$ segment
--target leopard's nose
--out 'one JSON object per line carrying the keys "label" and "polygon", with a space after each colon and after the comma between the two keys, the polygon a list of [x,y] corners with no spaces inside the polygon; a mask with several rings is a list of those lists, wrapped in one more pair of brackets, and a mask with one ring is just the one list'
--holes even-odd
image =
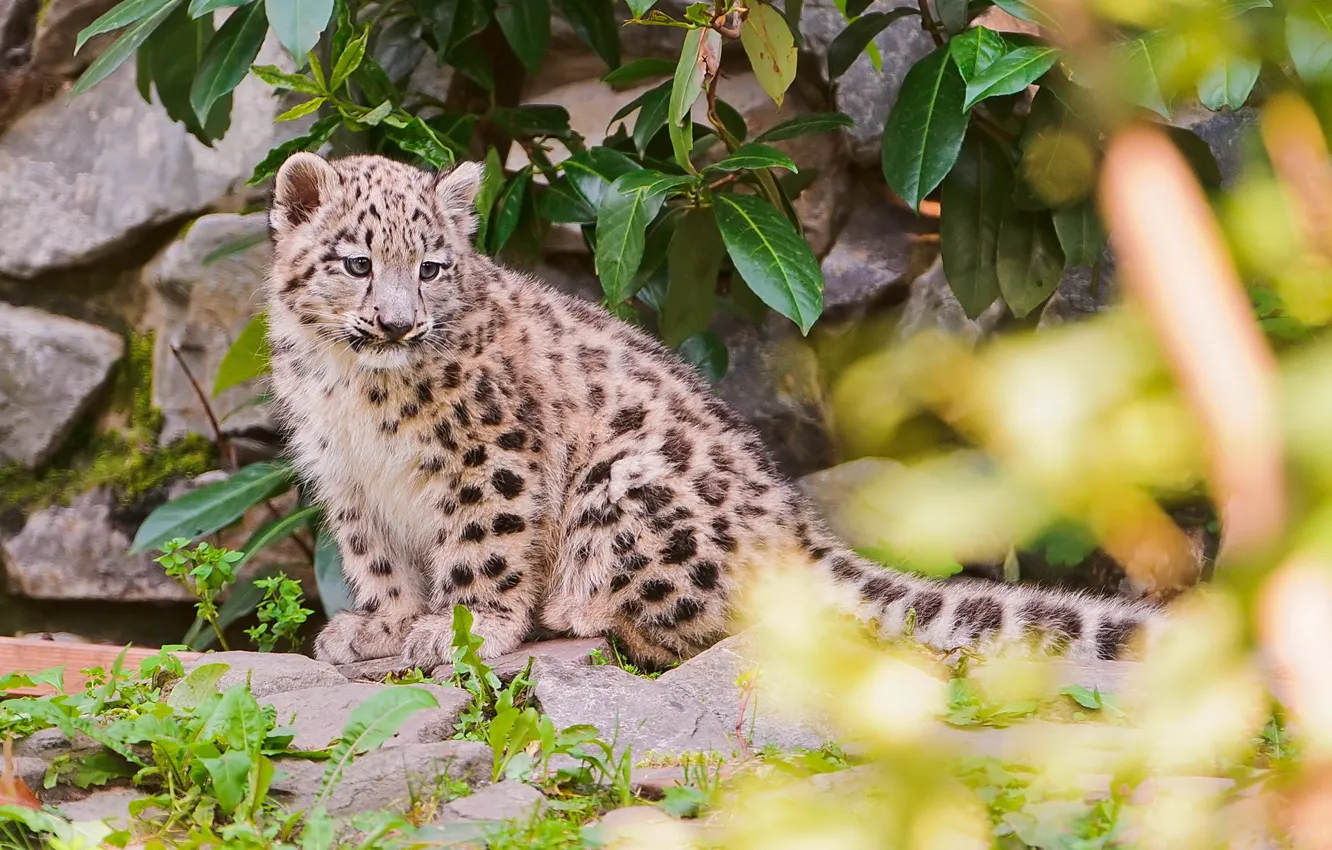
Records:
{"label": "leopard's nose", "polygon": [[400,340],[408,334],[414,326],[414,322],[407,320],[396,318],[385,319],[380,317],[377,321],[379,327],[391,342]]}

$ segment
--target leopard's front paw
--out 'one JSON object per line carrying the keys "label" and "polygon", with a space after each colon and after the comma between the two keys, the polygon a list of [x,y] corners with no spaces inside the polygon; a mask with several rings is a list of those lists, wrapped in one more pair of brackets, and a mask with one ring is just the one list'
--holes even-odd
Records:
{"label": "leopard's front paw", "polygon": [[453,635],[452,617],[448,615],[428,615],[416,619],[408,631],[402,649],[402,664],[407,667],[418,667],[427,674],[434,668],[450,660]]}
{"label": "leopard's front paw", "polygon": [[351,663],[367,659],[390,657],[398,654],[402,645],[402,637],[411,624],[411,620],[402,620],[352,611],[343,611],[333,616],[317,637],[315,643],[315,658],[336,665]]}

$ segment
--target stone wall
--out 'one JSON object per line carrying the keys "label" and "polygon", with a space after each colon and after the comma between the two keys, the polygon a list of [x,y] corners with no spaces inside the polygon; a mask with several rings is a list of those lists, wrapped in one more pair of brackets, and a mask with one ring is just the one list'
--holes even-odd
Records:
{"label": "stone wall", "polygon": [[[250,77],[236,91],[230,129],[214,147],[205,147],[136,92],[132,61],[85,95],[70,100],[68,86],[100,47],[95,39],[74,60],[68,49],[76,32],[112,4],[109,0],[53,0],[37,24],[36,0],[0,0],[0,363],[0,465],[12,472],[61,462],[90,434],[124,422],[110,389],[123,365],[127,340],[152,335],[151,403],[162,415],[157,439],[164,445],[192,432],[214,437],[186,368],[208,396],[218,362],[249,319],[261,309],[260,283],[267,261],[262,190],[244,186],[254,166],[272,146],[304,130],[301,122],[273,124],[284,106],[265,85]],[[721,96],[742,112],[754,133],[802,112],[839,109],[857,122],[839,137],[812,137],[783,144],[802,170],[817,171],[818,179],[796,204],[827,281],[827,313],[809,340],[775,314],[758,326],[719,316],[714,327],[730,348],[730,368],[718,392],[757,426],[790,476],[810,474],[843,461],[826,397],[829,378],[815,354],[819,341],[865,321],[882,324],[885,343],[937,326],[978,342],[996,329],[999,305],[976,321],[967,320],[947,286],[938,257],[936,219],[911,213],[887,189],[877,167],[882,125],[906,71],[932,45],[916,27],[892,26],[876,39],[884,61],[881,73],[863,55],[834,86],[827,83],[823,53],[844,24],[831,0],[805,3],[804,26],[809,40],[797,83],[779,111],[762,92],[737,45],[727,45]],[[15,512],[16,504],[0,505],[0,549],[11,592],[38,598],[178,600],[181,594],[149,564],[123,556],[140,510],[118,504],[113,488],[65,496],[69,504]],[[545,69],[531,76],[526,100],[565,105],[574,128],[595,143],[613,112],[643,89],[616,92],[597,80],[605,69],[557,19]],[[536,273],[560,288],[595,299],[599,287],[580,237],[555,227]],[[1046,326],[1095,311],[1115,298],[1108,276],[1094,293],[1086,269],[1070,270],[1039,320]],[[264,407],[252,406],[221,424],[246,461],[272,454],[279,448]],[[677,55],[677,31],[632,26],[623,31],[625,57]],[[1249,119],[1243,115],[1210,118],[1200,130],[1228,173],[1236,168],[1236,128]],[[412,79],[435,89],[447,82],[427,55]],[[242,404],[256,389],[246,386],[213,400],[220,415]],[[263,47],[258,63],[292,65],[273,41]],[[1016,21],[995,18],[999,28],[1016,28]]]}

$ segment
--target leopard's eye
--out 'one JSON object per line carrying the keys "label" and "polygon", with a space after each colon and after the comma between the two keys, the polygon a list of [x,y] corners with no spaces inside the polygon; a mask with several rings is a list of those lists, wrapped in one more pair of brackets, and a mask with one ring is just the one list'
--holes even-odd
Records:
{"label": "leopard's eye", "polygon": [[364,277],[370,274],[372,266],[370,258],[363,256],[354,256],[345,258],[344,262],[344,266],[348,273],[356,277]]}
{"label": "leopard's eye", "polygon": [[426,261],[421,263],[419,270],[419,276],[421,281],[431,281],[438,277],[441,270],[441,263],[430,261]]}

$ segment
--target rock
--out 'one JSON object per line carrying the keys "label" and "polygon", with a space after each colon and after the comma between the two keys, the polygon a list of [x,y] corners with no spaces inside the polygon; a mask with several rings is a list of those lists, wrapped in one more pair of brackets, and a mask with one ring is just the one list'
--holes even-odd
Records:
{"label": "rock", "polygon": [[[700,705],[709,711],[719,727],[733,731],[741,720],[742,691],[736,684],[737,678],[752,667],[752,638],[742,633],[725,639],[677,667],[664,673],[657,681],[691,705]],[[817,749],[834,740],[837,735],[828,722],[808,722],[773,710],[774,700],[761,694],[757,700],[751,699],[746,707],[741,727],[750,747],[774,746],[784,752],[800,748]]]}
{"label": "rock", "polygon": [[[164,425],[159,439],[166,444],[190,431],[211,436],[211,425],[191,383],[171,350],[174,346],[209,399],[219,420],[234,408],[266,389],[266,378],[235,387],[213,399],[212,387],[219,363],[247,324],[264,306],[262,287],[270,256],[266,212],[247,215],[217,214],[200,217],[146,272],[157,299],[155,330],[153,401],[164,413]],[[257,429],[271,430],[267,405],[252,406],[221,423],[225,434]],[[212,257],[230,251],[218,259]]]}
{"label": "rock", "polygon": [[1042,329],[1093,316],[1115,302],[1119,290],[1113,279],[1114,267],[1112,258],[1107,250],[1093,282],[1093,269],[1083,266],[1066,268],[1054,293],[1042,308],[1037,327]]}
{"label": "rock", "polygon": [[878,546],[883,542],[872,529],[867,529],[864,523],[856,521],[844,508],[852,499],[857,490],[885,476],[892,475],[903,469],[902,463],[884,458],[862,457],[802,477],[796,483],[820,510],[832,532],[852,547]]}
{"label": "rock", "polygon": [[276,708],[278,724],[295,728],[297,734],[292,743],[293,749],[304,750],[322,749],[339,738],[353,710],[373,695],[388,688],[411,687],[423,689],[434,695],[440,704],[440,708],[422,710],[411,716],[385,746],[442,741],[452,735],[454,726],[463,711],[471,702],[471,696],[461,689],[426,684],[406,686],[348,683],[336,685],[307,688],[274,694],[262,701]]}
{"label": "rock", "polygon": [[1243,168],[1245,157],[1245,149],[1250,137],[1258,132],[1258,111],[1252,107],[1246,106],[1234,112],[1212,113],[1201,110],[1179,122],[1199,136],[1208,146],[1216,160],[1221,175],[1222,187],[1231,188]]}
{"label": "rock", "polygon": [[676,848],[693,847],[699,832],[697,825],[677,820],[658,807],[638,805],[612,810],[587,827],[589,831],[605,848],[640,848],[647,847]]}
{"label": "rock", "polygon": [[[390,810],[402,813],[409,808],[412,800],[428,795],[446,778],[466,781],[472,785],[486,784],[490,777],[493,755],[488,746],[474,741],[447,741],[413,746],[383,747],[357,756],[345,767],[342,778],[326,800],[326,809],[335,817],[362,812]],[[318,794],[326,763],[280,757],[275,764],[284,775],[274,781],[271,791],[292,811],[309,808]]]}
{"label": "rock", "polygon": [[82,733],[77,733],[73,739],[57,728],[47,728],[20,739],[14,743],[14,754],[16,758],[25,758],[38,759],[48,763],[61,756],[68,756],[72,759],[81,759],[101,751],[103,747],[92,738]]}
{"label": "rock", "polygon": [[824,320],[834,321],[854,316],[886,297],[891,298],[895,291],[897,301],[905,300],[912,281],[927,267],[938,246],[922,243],[921,236],[936,229],[902,205],[888,201],[881,191],[860,198],[821,266],[825,281],[824,302]]}
{"label": "rock", "polygon": [[43,790],[44,778],[47,768],[47,762],[37,758],[25,757],[15,757],[13,761],[13,775],[24,784],[29,790],[36,792]]}
{"label": "rock", "polygon": [[[895,103],[905,75],[916,62],[935,49],[934,43],[915,18],[909,17],[892,24],[874,39],[882,59],[882,71],[876,71],[868,56],[862,53],[851,66],[834,84],[834,107],[853,118],[856,124],[843,131],[848,141],[851,161],[858,166],[879,169],[881,160],[881,143],[885,121]],[[826,57],[828,47],[847,25],[846,19],[831,0],[813,0],[804,5],[801,25],[820,76],[826,79],[827,70]],[[890,10],[896,4],[879,0],[866,11],[879,12]]]}
{"label": "rock", "polygon": [[[148,795],[135,788],[115,788],[95,791],[82,799],[61,802],[58,808],[63,815],[73,822],[109,822],[115,829],[128,829],[130,818],[130,806],[137,801],[146,799]],[[151,810],[145,813],[150,816],[156,812]]]}
{"label": "rock", "polygon": [[[38,467],[52,456],[106,384],[114,367],[124,354],[124,341],[117,335],[98,327],[33,309],[0,303],[0,361],[5,365],[0,373],[0,466],[13,461],[28,467]],[[0,222],[9,211],[0,199]],[[0,176],[0,196],[5,193],[5,179]],[[0,175],[3,175],[3,150],[0,146]],[[31,205],[31,197],[17,206]]]}
{"label": "rock", "polygon": [[896,341],[900,343],[923,331],[940,330],[962,338],[974,344],[993,332],[1004,312],[1004,305],[998,299],[975,320],[968,318],[952,291],[943,271],[942,260],[938,259],[919,277],[913,281],[896,331]]}
{"label": "rock", "polygon": [[[593,653],[600,653],[603,659],[610,661],[615,656],[604,638],[563,638],[525,644],[514,651],[490,660],[488,664],[500,679],[506,682],[510,681],[525,668],[530,659],[547,659],[575,666],[587,666],[593,664]],[[432,678],[445,681],[454,674],[451,665],[442,665],[432,670]]]}
{"label": "rock", "polygon": [[[0,249],[0,274],[28,279],[50,270],[85,264],[112,255],[152,228],[201,212],[227,193],[242,186],[272,146],[304,130],[302,121],[273,124],[282,104],[269,86],[250,75],[235,90],[230,129],[211,149],[189,136],[183,126],[172,121],[158,104],[146,104],[136,91],[134,63],[127,63],[90,91],[72,100],[57,98],[21,116],[0,140],[0,231],[6,234]],[[272,36],[256,57],[255,64],[292,65]]]}
{"label": "rock", "polygon": [[17,536],[0,541],[6,573],[17,592],[29,598],[71,600],[76,599],[130,601],[191,601],[195,597],[183,586],[167,575],[150,553],[127,555],[138,517],[119,517],[116,497],[105,487],[74,496],[68,506],[54,506],[32,513]]}
{"label": "rock", "polygon": [[598,728],[602,740],[615,742],[617,754],[630,747],[635,761],[648,753],[719,752],[730,754],[731,745],[725,730],[708,709],[693,702],[680,692],[612,666],[584,666],[545,657],[538,658],[534,666],[535,694],[543,712],[549,715],[558,730],[576,724],[589,724]]}
{"label": "rock", "polygon": [[30,52],[30,43],[34,30],[39,4],[36,0],[0,0],[0,70],[21,65],[26,61]]}
{"label": "rock", "polygon": [[525,783],[509,780],[483,788],[470,795],[454,800],[443,807],[434,822],[476,821],[501,823],[507,821],[527,822],[545,808],[545,797],[539,789]]}
{"label": "rock", "polygon": [[761,325],[728,316],[717,316],[712,326],[728,349],[729,369],[717,388],[718,394],[759,432],[783,475],[795,477],[832,465],[836,457],[830,430],[829,417],[815,351],[790,320],[770,311]]}
{"label": "rock", "polygon": [[205,654],[185,665],[186,674],[202,664],[224,663],[231,668],[222,676],[217,685],[218,691],[224,691],[235,685],[245,683],[248,675],[252,693],[257,698],[309,688],[348,684],[347,680],[330,664],[298,654],[231,651]]}

